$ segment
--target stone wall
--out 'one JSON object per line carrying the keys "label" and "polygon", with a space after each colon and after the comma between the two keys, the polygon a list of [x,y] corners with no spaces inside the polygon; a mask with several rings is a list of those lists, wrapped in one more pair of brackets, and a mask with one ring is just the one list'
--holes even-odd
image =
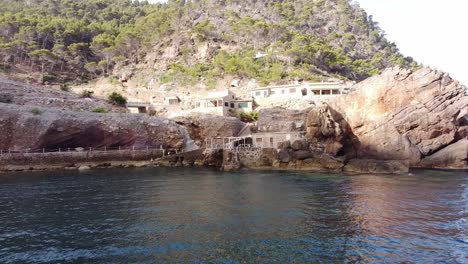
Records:
{"label": "stone wall", "polygon": [[248,168],[258,168],[271,167],[276,159],[278,154],[276,149],[269,149],[254,148],[250,149],[240,149],[237,153],[232,150],[223,150],[223,164],[236,163],[236,159],[235,157],[237,154],[238,161],[240,166]]}
{"label": "stone wall", "polygon": [[248,149],[240,150],[239,153],[239,157],[240,161],[243,166],[251,168],[262,167],[272,166],[273,162],[273,161],[277,159],[277,150],[268,148],[269,149]]}
{"label": "stone wall", "polygon": [[0,171],[34,170],[48,170],[70,168],[91,167],[99,167],[122,166],[141,164],[141,162],[146,162],[148,163],[155,159],[162,157],[162,150],[137,150],[135,151],[129,150],[123,151],[99,152],[78,152],[46,153],[4,154],[0,156]]}

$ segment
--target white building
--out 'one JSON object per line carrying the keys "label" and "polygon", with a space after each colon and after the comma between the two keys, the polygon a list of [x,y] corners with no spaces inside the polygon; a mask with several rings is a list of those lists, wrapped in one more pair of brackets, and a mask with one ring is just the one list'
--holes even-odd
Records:
{"label": "white building", "polygon": [[235,95],[229,90],[223,90],[225,91],[210,92],[207,97],[200,99],[196,104],[196,108],[192,111],[198,112],[217,115],[224,116],[228,116],[237,112],[253,112],[253,100],[246,100],[236,99]]}
{"label": "white building", "polygon": [[262,148],[279,148],[279,144],[286,141],[294,142],[295,140],[305,138],[305,132],[261,132],[259,133],[255,133],[251,134],[252,144],[253,147]]}
{"label": "white building", "polygon": [[130,111],[128,112],[135,114],[144,113],[148,113],[150,110],[152,106],[151,104],[142,102],[129,102],[126,104],[126,108]]}
{"label": "white building", "polygon": [[168,96],[164,98],[164,105],[168,106],[179,105],[180,105],[181,101],[179,97],[177,96]]}
{"label": "white building", "polygon": [[296,140],[305,138],[305,132],[262,132],[260,133],[254,133],[247,135],[235,137],[230,137],[210,138],[205,140],[205,147],[212,149],[234,149],[238,147],[268,148],[279,149],[281,143],[288,141],[293,142]]}
{"label": "white building", "polygon": [[256,99],[266,98],[289,99],[322,99],[331,96],[335,96],[344,94],[348,92],[350,85],[344,82],[317,82],[313,83],[305,83],[289,85],[275,86],[264,87],[253,89],[251,92],[251,96]]}

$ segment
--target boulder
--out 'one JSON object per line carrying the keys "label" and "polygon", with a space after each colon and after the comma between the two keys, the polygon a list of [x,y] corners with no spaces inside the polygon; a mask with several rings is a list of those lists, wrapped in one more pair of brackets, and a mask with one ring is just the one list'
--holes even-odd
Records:
{"label": "boulder", "polygon": [[283,163],[287,163],[291,161],[291,156],[288,150],[283,149],[278,152],[278,160]]}
{"label": "boulder", "polygon": [[302,170],[312,171],[337,172],[341,172],[344,165],[343,161],[326,154],[322,154],[318,155],[314,155],[313,158],[310,158],[302,160],[297,160],[294,165],[295,165],[297,169]]}
{"label": "boulder", "polygon": [[468,157],[468,139],[465,138],[448,146],[445,148],[440,150],[434,154],[426,157],[421,160],[419,167],[428,168],[436,168],[447,169],[445,168],[454,169],[462,169],[466,168]]}
{"label": "boulder", "polygon": [[303,150],[307,150],[309,149],[309,145],[307,141],[308,140],[302,139],[297,139],[299,140],[296,140],[291,144],[291,148],[296,151]]}
{"label": "boulder", "polygon": [[298,151],[294,151],[292,154],[292,158],[296,160],[303,160],[311,158],[315,157],[314,156],[314,154],[312,152],[304,150],[300,150]]}
{"label": "boulder", "polygon": [[221,167],[223,163],[223,151],[219,149],[205,149],[203,153],[203,157],[204,157],[202,164],[205,166],[216,167]]}
{"label": "boulder", "polygon": [[288,141],[286,141],[278,143],[278,149],[287,149],[291,148],[291,143],[288,139]]}

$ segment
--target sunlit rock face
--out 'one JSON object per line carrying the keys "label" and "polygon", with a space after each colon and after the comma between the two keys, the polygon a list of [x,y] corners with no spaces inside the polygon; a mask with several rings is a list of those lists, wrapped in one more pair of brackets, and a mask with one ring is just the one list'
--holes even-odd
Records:
{"label": "sunlit rock face", "polygon": [[206,139],[210,139],[220,137],[236,137],[246,125],[246,124],[237,118],[233,117],[217,116],[213,115],[201,114],[193,114],[188,116],[182,117],[178,117],[174,119],[179,125],[184,126],[187,130],[191,139],[193,139],[198,146],[203,146]]}
{"label": "sunlit rock face", "polygon": [[160,146],[173,149],[183,149],[185,140],[183,128],[172,121],[160,118],[143,115],[121,114],[102,114],[66,111],[49,108],[39,108],[0,103],[0,126],[3,130],[0,134],[0,149],[22,150],[27,149],[35,150],[48,149],[86,147],[131,147]]}
{"label": "sunlit rock face", "polygon": [[[468,97],[466,93],[466,87],[451,78],[448,74],[427,68],[421,69],[415,72],[397,68],[392,68],[386,70],[380,75],[368,79],[354,86],[354,91],[330,102],[329,107],[341,114],[358,140],[357,157],[390,160],[409,160],[412,167],[446,168],[466,168],[468,147],[467,143],[468,133]],[[442,155],[449,152],[451,155]]]}

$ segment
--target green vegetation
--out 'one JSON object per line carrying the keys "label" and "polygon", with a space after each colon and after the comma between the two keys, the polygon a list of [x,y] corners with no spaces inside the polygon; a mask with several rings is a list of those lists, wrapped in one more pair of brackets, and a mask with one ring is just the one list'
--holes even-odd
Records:
{"label": "green vegetation", "polygon": [[245,112],[237,111],[230,109],[229,111],[231,115],[238,118],[242,121],[248,123],[252,123],[258,121],[259,114],[255,111],[251,112]]}
{"label": "green vegetation", "polygon": [[242,112],[240,115],[240,119],[244,122],[249,122],[247,123],[254,122],[258,121],[259,116],[258,113],[258,112],[253,111],[253,112],[246,113]]}
{"label": "green vegetation", "polygon": [[107,113],[107,111],[103,108],[96,108],[91,111],[94,113]]}
{"label": "green vegetation", "polygon": [[[72,77],[78,77],[84,79],[108,72],[115,63],[132,54],[138,47],[143,37],[143,28],[149,29],[148,25],[140,20],[150,15],[158,16],[162,9],[162,5],[151,5],[146,1],[110,0],[47,0],[43,1],[35,0],[0,0],[0,62],[26,67],[33,71],[38,71],[42,73],[60,72]],[[141,36],[135,39],[135,35]]]}
{"label": "green vegetation", "polygon": [[[226,74],[256,79],[263,85],[273,82],[286,82],[295,78],[319,80],[333,76],[344,79],[361,80],[378,73],[385,68],[397,65],[408,68],[419,67],[411,58],[401,55],[395,44],[388,41],[376,22],[353,0],[274,0],[242,1],[238,0],[222,1],[209,0],[199,1],[170,0],[167,4],[150,4],[146,1],[112,0],[0,0],[0,70],[11,72],[21,68],[41,73],[41,82],[85,81],[101,76],[108,76],[113,80],[112,74],[115,67],[144,63],[149,53],[164,54],[168,48],[174,48],[174,56],[163,60],[165,71],[159,72],[157,76],[162,83],[175,82],[188,87],[202,81],[209,89]],[[204,56],[198,57],[201,44],[208,44]]]}
{"label": "green vegetation", "polygon": [[31,113],[33,113],[35,115],[39,115],[43,112],[39,109],[37,108],[33,108],[31,109]]}
{"label": "green vegetation", "polygon": [[120,94],[121,93],[113,92],[108,97],[109,100],[114,104],[120,106],[125,106],[127,102],[127,99]]}

